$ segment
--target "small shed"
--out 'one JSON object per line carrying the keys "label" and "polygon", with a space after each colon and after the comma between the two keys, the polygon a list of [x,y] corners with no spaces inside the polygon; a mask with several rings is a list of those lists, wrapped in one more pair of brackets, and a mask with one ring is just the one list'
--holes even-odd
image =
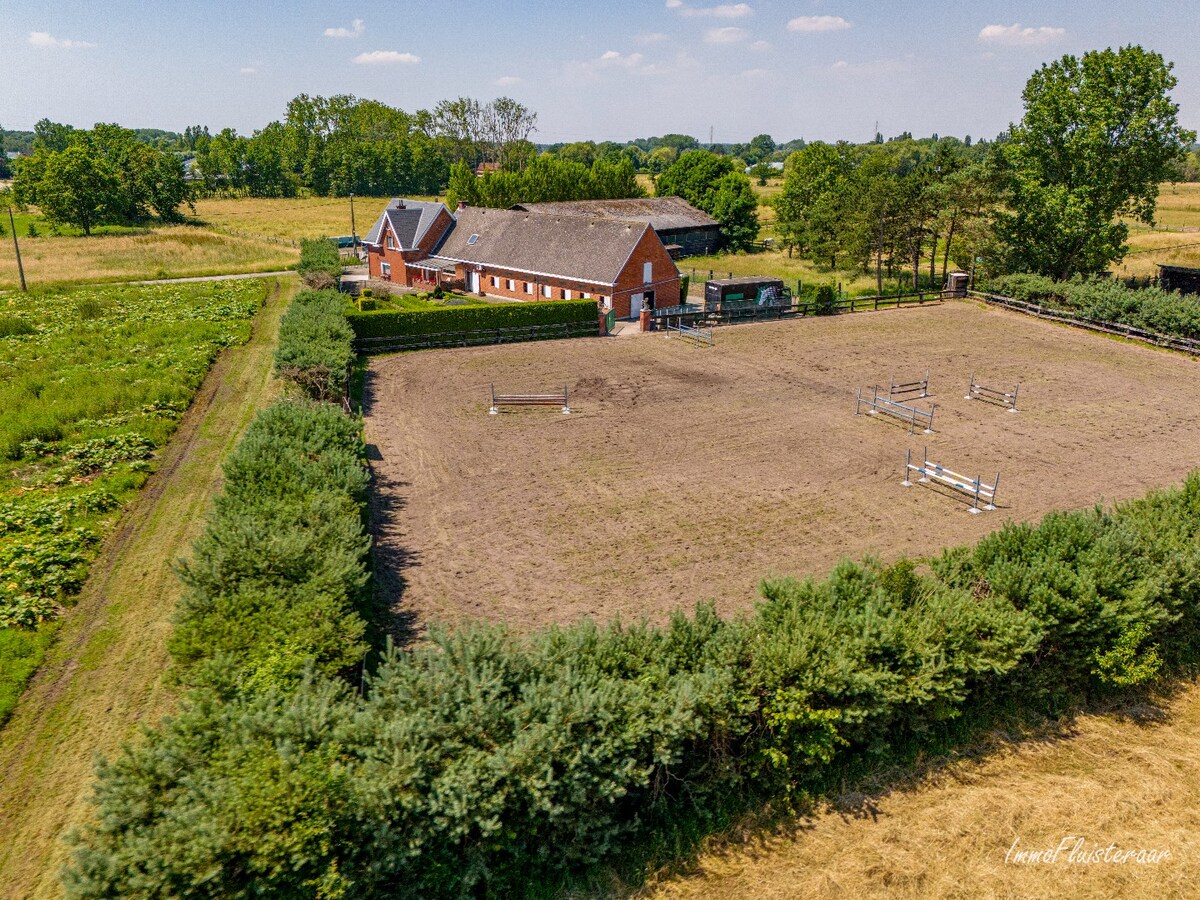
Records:
{"label": "small shed", "polygon": [[778,306],[785,305],[791,300],[782,279],[751,276],[709,281],[705,283],[705,309],[710,312],[722,312],[732,309],[743,309],[752,306]]}
{"label": "small shed", "polygon": [[1159,283],[1160,288],[1166,291],[1178,291],[1185,294],[1200,294],[1200,268],[1194,268],[1166,265],[1159,265],[1160,272]]}

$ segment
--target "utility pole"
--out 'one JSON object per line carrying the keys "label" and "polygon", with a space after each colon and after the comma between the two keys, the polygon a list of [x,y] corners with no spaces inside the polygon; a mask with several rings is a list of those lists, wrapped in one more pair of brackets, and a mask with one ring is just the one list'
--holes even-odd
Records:
{"label": "utility pole", "polygon": [[357,250],[357,243],[355,219],[354,204],[354,195],[352,191],[349,195],[350,204],[352,239],[352,246]]}
{"label": "utility pole", "polygon": [[27,286],[20,252],[18,239],[11,207],[9,207],[8,212],[18,267],[21,292],[27,292]]}
{"label": "utility pole", "polygon": [[711,152],[713,146],[714,126],[710,124],[710,135],[709,148]]}

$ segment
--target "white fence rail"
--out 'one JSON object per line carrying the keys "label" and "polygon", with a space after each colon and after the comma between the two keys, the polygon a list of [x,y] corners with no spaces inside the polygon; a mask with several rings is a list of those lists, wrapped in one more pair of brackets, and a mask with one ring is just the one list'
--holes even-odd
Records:
{"label": "white fence rail", "polygon": [[949,488],[963,498],[971,500],[972,506],[968,511],[975,515],[984,510],[996,510],[995,499],[1001,473],[996,473],[994,480],[991,484],[985,483],[981,477],[972,477],[963,475],[929,460],[926,447],[921,465],[912,464],[912,450],[906,450],[905,479],[901,486],[912,487],[911,473],[918,474],[917,483],[928,484],[935,483]]}

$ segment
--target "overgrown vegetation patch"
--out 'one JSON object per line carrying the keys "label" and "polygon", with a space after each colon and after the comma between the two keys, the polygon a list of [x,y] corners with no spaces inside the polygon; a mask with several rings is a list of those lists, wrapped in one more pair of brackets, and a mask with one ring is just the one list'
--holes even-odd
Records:
{"label": "overgrown vegetation patch", "polygon": [[1015,274],[994,279],[988,286],[989,291],[1013,298],[1068,310],[1092,322],[1122,324],[1166,335],[1200,340],[1200,296],[1165,291],[1154,287],[1131,289],[1111,278],[1087,278],[1080,276],[1064,281],[1031,274]]}
{"label": "overgrown vegetation patch", "polygon": [[78,590],[105,534],[152,469],[154,456],[171,434],[219,350],[248,339],[251,319],[265,298],[267,287],[259,281],[179,286],[115,287],[10,295],[0,302],[7,326],[0,335],[0,518],[0,722],[4,719],[44,650],[48,625]]}

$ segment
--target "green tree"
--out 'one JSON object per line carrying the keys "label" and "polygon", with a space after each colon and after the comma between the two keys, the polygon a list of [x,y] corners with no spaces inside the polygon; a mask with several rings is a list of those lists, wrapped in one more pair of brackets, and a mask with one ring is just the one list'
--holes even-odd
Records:
{"label": "green tree", "polygon": [[1008,268],[1065,278],[1075,273],[1099,272],[1125,256],[1128,230],[1121,217],[1153,224],[1159,184],[1170,176],[1173,166],[1196,135],[1178,125],[1178,107],[1169,94],[1178,81],[1160,54],[1133,46],[1066,56],[1037,70],[1024,88],[1025,115],[1021,123],[1011,127],[1009,139],[1000,146],[999,157],[1008,208],[998,216],[997,231],[1006,247]]}
{"label": "green tree", "polygon": [[42,212],[50,221],[79,227],[89,236],[92,228],[101,221],[105,210],[119,204],[119,182],[106,162],[80,143],[74,143],[62,151],[50,154],[36,188],[36,201]]}
{"label": "green tree", "polygon": [[758,232],[757,205],[749,180],[730,157],[722,156],[703,150],[690,150],[685,152],[656,179],[656,195],[661,196],[678,196],[711,215],[720,223],[724,240],[730,249],[742,249],[756,238]]}

